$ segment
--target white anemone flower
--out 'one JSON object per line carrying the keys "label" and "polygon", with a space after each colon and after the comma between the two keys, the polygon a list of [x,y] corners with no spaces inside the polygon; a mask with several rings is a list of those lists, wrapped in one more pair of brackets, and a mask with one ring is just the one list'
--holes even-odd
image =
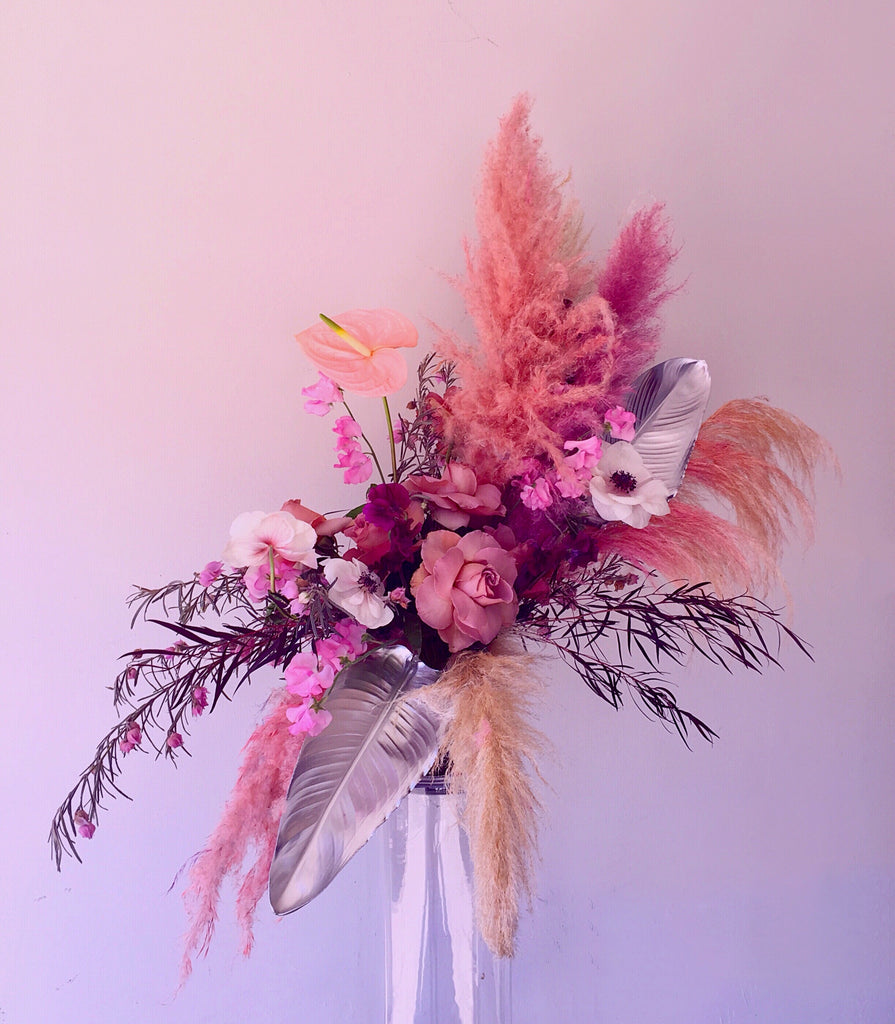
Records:
{"label": "white anemone flower", "polygon": [[394,613],[387,605],[384,595],[384,586],[377,576],[363,563],[358,560],[349,560],[334,558],[323,563],[323,574],[331,585],[327,595],[330,601],[353,617],[356,621],[369,628],[376,628],[386,625],[393,619]]}
{"label": "white anemone flower", "polygon": [[666,515],[669,511],[667,499],[668,489],[662,481],[650,473],[636,449],[629,442],[620,441],[606,445],[589,484],[592,501],[596,512],[606,521],[620,521],[640,530],[647,525],[652,515]]}

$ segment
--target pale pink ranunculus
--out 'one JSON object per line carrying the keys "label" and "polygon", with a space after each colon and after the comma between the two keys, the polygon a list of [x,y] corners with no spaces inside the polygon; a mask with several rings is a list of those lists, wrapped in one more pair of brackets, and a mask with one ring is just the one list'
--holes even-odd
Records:
{"label": "pale pink ranunculus", "polygon": [[422,564],[412,578],[411,587],[420,619],[435,629],[453,652],[461,651],[476,642],[487,644],[516,619],[518,600],[513,587],[518,572],[514,557],[492,534],[484,531],[473,531],[461,537],[450,531],[435,531],[426,537],[421,548]]}
{"label": "pale pink ranunculus", "polygon": [[311,362],[344,389],[357,394],[382,397],[397,391],[407,380],[407,368],[403,356],[395,349],[417,345],[418,333],[413,324],[401,314],[387,309],[357,310],[344,313],[331,320],[327,318],[298,334],[296,339]]}
{"label": "pale pink ranunculus", "polygon": [[300,521],[288,512],[281,510],[270,514],[260,511],[244,513],[237,517],[230,528],[230,539],[223,553],[224,561],[233,566],[255,566],[268,564],[271,549],[274,555],[294,564],[300,564],[313,568],[317,567],[314,549],[317,538],[316,532],[309,523]]}
{"label": "pale pink ranunculus", "polygon": [[500,491],[494,484],[479,484],[473,469],[457,462],[447,463],[441,479],[422,475],[410,476],[401,482],[412,496],[420,497],[428,503],[432,518],[442,525],[452,530],[469,525],[472,516],[484,517],[505,515],[506,509],[501,503]]}

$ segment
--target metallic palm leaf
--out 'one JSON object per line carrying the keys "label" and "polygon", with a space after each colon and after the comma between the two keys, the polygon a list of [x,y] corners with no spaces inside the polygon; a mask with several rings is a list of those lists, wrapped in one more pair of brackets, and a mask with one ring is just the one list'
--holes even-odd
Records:
{"label": "metallic palm leaf", "polygon": [[432,763],[438,748],[440,721],[436,713],[421,702],[405,699],[414,690],[435,681],[439,673],[421,663],[408,649],[400,646],[378,649],[340,671],[325,703],[333,717],[329,726],[317,736],[307,738],[302,746],[288,792],[270,872],[269,896],[276,914],[291,913],[318,895],[361,847]]}
{"label": "metallic palm leaf", "polygon": [[665,483],[670,497],[676,493],[680,485],[705,412],[710,390],[710,378],[706,362],[701,360],[674,358],[653,366],[638,377],[626,402],[627,409],[636,415],[634,446],[649,471]]}

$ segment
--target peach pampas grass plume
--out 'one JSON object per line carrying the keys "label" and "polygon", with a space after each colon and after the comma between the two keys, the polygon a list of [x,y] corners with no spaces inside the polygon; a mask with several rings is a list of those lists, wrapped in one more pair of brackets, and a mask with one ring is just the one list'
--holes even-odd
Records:
{"label": "peach pampas grass plume", "polygon": [[540,686],[532,677],[534,658],[528,655],[495,654],[487,651],[459,655],[435,684],[422,690],[422,698],[435,704],[446,704],[451,718],[441,744],[451,761],[450,788],[464,795],[463,821],[469,836],[473,864],[477,925],[493,954],[506,958],[514,954],[520,902],[531,898],[537,846],[537,817],[540,806],[532,790],[529,769],[536,770],[535,758],[545,745],[543,737],[531,726],[532,701]]}
{"label": "peach pampas grass plume", "polygon": [[[767,595],[775,585],[784,583],[777,563],[786,540],[800,531],[809,542],[813,534],[813,487],[815,473],[821,464],[837,465],[833,451],[825,440],[796,417],[758,398],[729,401],[702,423],[683,482],[665,517],[654,517],[643,530],[629,530],[609,523],[601,532],[602,548],[644,567],[656,569],[664,578],[708,582],[719,595],[728,596],[743,590]],[[703,506],[712,501],[721,503],[734,515],[733,523]]]}
{"label": "peach pampas grass plume", "polygon": [[227,876],[237,877],[250,847],[255,847],[256,861],[243,875],[236,899],[237,918],[241,929],[243,955],[249,956],[253,945],[252,923],[256,906],[265,891],[286,793],[304,736],[290,735],[286,709],[296,702],[293,696],[282,690],[271,695],[273,709],[246,742],[237,781],[207,846],[196,858],[189,872],[189,883],[183,897],[189,920],[181,966],[181,985],[191,973],[193,955],[207,953],[217,921],[221,885]]}
{"label": "peach pampas grass plume", "polygon": [[656,310],[670,292],[664,281],[674,255],[661,205],[637,214],[619,236],[601,272],[584,251],[580,211],[542,153],[540,139],[530,134],[530,99],[518,97],[486,152],[477,207],[478,245],[467,244],[467,277],[460,286],[478,335],[478,346],[444,335],[437,346],[440,356],[454,363],[463,387],[449,399],[444,421],[447,442],[459,459],[475,466],[481,479],[501,485],[523,470],[527,460],[547,458],[558,468],[564,456],[562,441],[601,432],[604,411],[621,401],[630,382],[654,355],[657,347]]}

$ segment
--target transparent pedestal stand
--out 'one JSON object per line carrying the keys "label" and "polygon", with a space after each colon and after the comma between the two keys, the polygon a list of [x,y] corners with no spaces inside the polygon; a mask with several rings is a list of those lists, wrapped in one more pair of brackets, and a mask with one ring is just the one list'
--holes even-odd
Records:
{"label": "transparent pedestal stand", "polygon": [[389,895],[386,924],[386,1024],[511,1024],[510,960],[494,958],[475,927],[471,862],[466,834],[459,822],[456,797],[447,794],[443,776],[427,776],[404,800],[386,822]]}

